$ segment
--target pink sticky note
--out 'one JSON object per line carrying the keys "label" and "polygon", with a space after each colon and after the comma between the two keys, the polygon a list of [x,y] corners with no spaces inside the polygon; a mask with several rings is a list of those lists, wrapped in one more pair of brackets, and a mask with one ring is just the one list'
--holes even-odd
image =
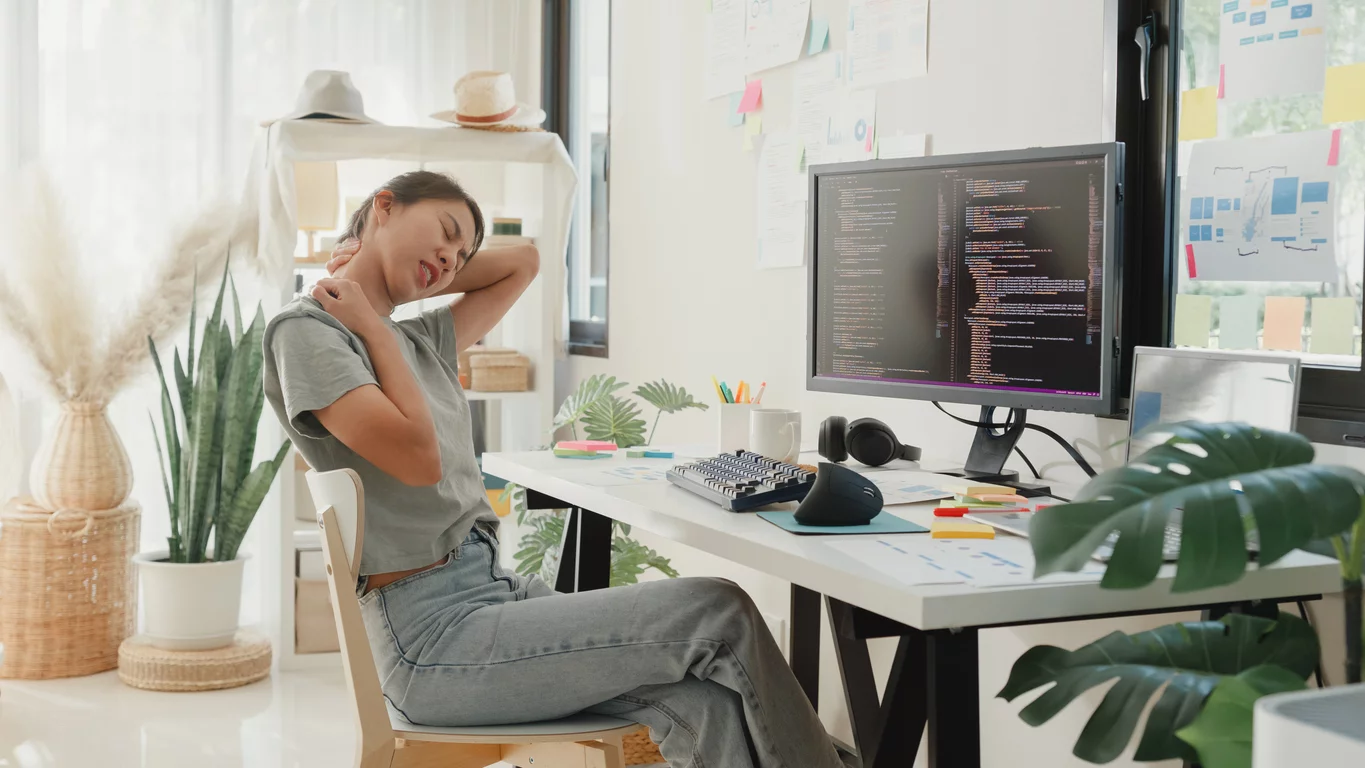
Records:
{"label": "pink sticky note", "polygon": [[555,445],[557,449],[594,451],[616,451],[618,446],[614,443],[605,441],[587,440],[582,440],[578,441],[561,441]]}
{"label": "pink sticky note", "polygon": [[1327,165],[1332,166],[1338,166],[1341,128],[1333,129],[1331,140]]}
{"label": "pink sticky note", "polygon": [[1193,244],[1186,243],[1185,248],[1187,261],[1188,277],[1191,279],[1197,279],[1197,272],[1194,248]]}
{"label": "pink sticky note", "polygon": [[747,113],[755,111],[761,106],[762,98],[762,84],[761,80],[755,80],[747,83],[745,90],[737,111],[740,113]]}
{"label": "pink sticky note", "polygon": [[1220,64],[1219,83],[1218,85],[1217,98],[1222,100],[1225,96],[1225,65]]}

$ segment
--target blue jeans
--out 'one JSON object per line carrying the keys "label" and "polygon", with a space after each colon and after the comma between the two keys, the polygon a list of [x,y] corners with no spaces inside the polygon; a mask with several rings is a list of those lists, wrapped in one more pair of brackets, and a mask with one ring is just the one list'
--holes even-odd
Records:
{"label": "blue jeans", "polygon": [[385,695],[411,722],[439,726],[466,726],[523,722],[559,718],[585,710],[646,724],[672,768],[839,768],[843,763],[749,596],[732,582],[706,578],[683,578],[573,594],[557,594],[538,577],[522,578],[499,566],[497,537],[477,527],[441,564],[362,595],[360,604]]}

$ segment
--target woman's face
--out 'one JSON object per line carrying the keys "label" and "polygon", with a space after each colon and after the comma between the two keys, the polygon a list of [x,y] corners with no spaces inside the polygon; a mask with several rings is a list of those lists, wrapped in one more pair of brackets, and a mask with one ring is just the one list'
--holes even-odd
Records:
{"label": "woman's face", "polygon": [[464,201],[426,200],[409,205],[394,205],[391,196],[380,194],[375,200],[373,231],[364,240],[375,245],[382,256],[385,279],[393,301],[400,304],[437,294],[449,285],[455,275],[469,260],[475,234],[475,221],[470,207]]}

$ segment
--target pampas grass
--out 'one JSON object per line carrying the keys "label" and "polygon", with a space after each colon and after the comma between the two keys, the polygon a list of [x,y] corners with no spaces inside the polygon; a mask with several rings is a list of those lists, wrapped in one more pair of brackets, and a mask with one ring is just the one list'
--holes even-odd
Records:
{"label": "pampas grass", "polygon": [[62,201],[43,172],[32,169],[24,174],[23,188],[10,230],[16,234],[13,250],[0,247],[0,363],[60,402],[83,402],[103,406],[148,366],[147,338],[162,345],[185,326],[192,298],[201,290],[216,286],[233,245],[248,257],[234,263],[254,264],[255,215],[223,203],[209,204],[171,239],[170,247],[154,259],[150,274],[130,301],[97,304],[90,292],[72,290],[72,277],[83,273],[79,254],[70,239]]}

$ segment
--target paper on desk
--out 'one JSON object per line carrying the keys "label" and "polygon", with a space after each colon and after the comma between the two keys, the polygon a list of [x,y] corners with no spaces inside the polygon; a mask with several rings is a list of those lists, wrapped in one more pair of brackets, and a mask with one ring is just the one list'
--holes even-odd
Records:
{"label": "paper on desk", "polygon": [[652,482],[666,481],[666,471],[682,461],[672,460],[657,460],[649,464],[609,465],[605,467],[587,467],[560,473],[564,478],[575,483],[597,487],[606,487],[628,485]]}
{"label": "paper on desk", "polygon": [[846,43],[849,54],[848,82],[851,87],[860,88],[885,82],[923,76],[927,71],[928,0],[850,0]]}
{"label": "paper on desk", "polygon": [[1326,69],[1327,34],[1331,27],[1329,3],[1304,1],[1266,3],[1259,0],[1221,3],[1219,97],[1229,101],[1242,101],[1263,97],[1323,91]]}
{"label": "paper on desk", "polygon": [[705,48],[706,64],[703,96],[707,99],[717,98],[736,91],[742,91],[745,86],[745,0],[712,0],[710,12],[707,16],[705,32]]}
{"label": "paper on desk", "polygon": [[746,72],[751,74],[792,62],[800,56],[810,16],[810,0],[763,0],[743,3],[749,10],[744,38]]}
{"label": "paper on desk", "polygon": [[[993,540],[981,539],[958,541],[915,536],[899,536],[894,538],[854,539],[824,542],[826,546],[851,557],[901,582],[912,586],[937,584],[964,583],[977,587],[1018,586],[1034,583],[1033,574],[1035,564],[1028,540],[1020,537],[1003,536]],[[1091,561],[1080,572],[1051,574],[1040,579],[1036,583],[1079,583],[1097,581],[1103,577],[1105,565]]]}
{"label": "paper on desk", "polygon": [[800,191],[804,188],[804,175],[796,171],[797,154],[801,146],[791,133],[773,133],[766,136],[760,153],[757,174],[758,268],[800,267],[804,262],[805,213],[806,202]]}
{"label": "paper on desk", "polygon": [[865,471],[864,476],[875,484],[882,493],[884,505],[889,506],[939,500],[953,497],[953,493],[943,490],[939,485],[944,479],[942,475],[911,470]]}

